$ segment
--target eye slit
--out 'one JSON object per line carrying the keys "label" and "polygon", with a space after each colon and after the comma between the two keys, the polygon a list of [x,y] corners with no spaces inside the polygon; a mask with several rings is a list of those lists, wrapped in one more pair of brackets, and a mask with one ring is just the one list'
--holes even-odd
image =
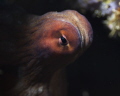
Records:
{"label": "eye slit", "polygon": [[67,39],[63,36],[60,37],[61,41],[62,46],[63,45],[67,45],[68,44]]}

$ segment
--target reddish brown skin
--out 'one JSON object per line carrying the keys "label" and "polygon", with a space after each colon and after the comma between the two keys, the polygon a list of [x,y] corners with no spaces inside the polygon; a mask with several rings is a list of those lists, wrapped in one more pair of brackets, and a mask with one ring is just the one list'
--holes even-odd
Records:
{"label": "reddish brown skin", "polygon": [[[84,16],[73,10],[65,10],[67,11],[57,12],[50,12],[45,14],[41,16],[29,15],[28,14],[16,16],[14,13],[10,14],[9,20],[12,16],[13,21],[9,22],[0,22],[1,26],[2,26],[0,30],[1,34],[1,38],[0,47],[2,47],[0,50],[1,54],[0,55],[1,59],[0,60],[0,65],[1,67],[6,66],[11,66],[17,68],[18,68],[19,71],[16,77],[11,79],[11,83],[12,81],[14,82],[7,86],[7,87],[11,86],[6,91],[5,89],[5,93],[9,93],[6,96],[19,96],[67,96],[67,87],[65,83],[66,81],[65,77],[66,76],[62,75],[66,73],[64,71],[66,66],[74,61],[88,48],[92,41],[92,29],[90,24]],[[61,40],[61,36],[62,36],[67,40],[67,44],[63,46],[63,41]],[[7,14],[3,12],[3,17]],[[9,30],[5,31],[7,26]],[[11,89],[13,90],[8,90]]]}

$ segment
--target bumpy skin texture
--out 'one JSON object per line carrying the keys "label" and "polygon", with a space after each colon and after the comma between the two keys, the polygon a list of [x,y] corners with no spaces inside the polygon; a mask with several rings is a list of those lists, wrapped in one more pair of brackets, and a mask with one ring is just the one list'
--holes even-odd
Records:
{"label": "bumpy skin texture", "polygon": [[[17,66],[19,70],[18,74],[17,83],[13,85],[13,90],[9,92],[9,96],[67,96],[67,88],[65,84],[65,76],[62,74],[65,74],[64,70],[67,65],[71,63],[79,57],[83,52],[86,48],[88,48],[92,41],[92,30],[91,26],[85,17],[77,12],[78,11],[70,10],[65,10],[67,11],[57,12],[50,12],[40,16],[31,15],[12,12],[10,14],[3,11],[3,12],[0,19],[1,19],[0,25],[2,26],[0,30],[0,34],[1,39],[0,44],[0,58],[1,56],[0,62],[0,66]],[[8,22],[6,19],[3,18],[8,18]]]}

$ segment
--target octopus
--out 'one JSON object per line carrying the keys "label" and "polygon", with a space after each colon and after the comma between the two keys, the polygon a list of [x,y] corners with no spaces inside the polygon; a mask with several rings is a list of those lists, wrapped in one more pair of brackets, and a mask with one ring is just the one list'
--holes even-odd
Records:
{"label": "octopus", "polygon": [[[65,73],[66,66],[75,61],[90,45],[92,41],[93,33],[92,28],[88,20],[82,15],[76,11],[72,10],[67,10],[60,12],[49,12],[41,16],[29,14],[25,12],[11,11],[9,9],[1,10],[0,21],[0,76],[1,84],[0,89],[2,90],[1,94],[5,94],[2,96],[67,96],[67,88],[66,71]],[[5,70],[7,70],[7,74],[6,72]]]}

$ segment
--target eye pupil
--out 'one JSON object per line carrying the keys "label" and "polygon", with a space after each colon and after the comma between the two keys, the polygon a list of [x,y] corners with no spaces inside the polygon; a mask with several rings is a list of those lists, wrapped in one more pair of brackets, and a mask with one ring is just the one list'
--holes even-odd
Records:
{"label": "eye pupil", "polygon": [[62,35],[61,37],[61,40],[63,45],[67,45],[67,42],[66,37],[65,39]]}

